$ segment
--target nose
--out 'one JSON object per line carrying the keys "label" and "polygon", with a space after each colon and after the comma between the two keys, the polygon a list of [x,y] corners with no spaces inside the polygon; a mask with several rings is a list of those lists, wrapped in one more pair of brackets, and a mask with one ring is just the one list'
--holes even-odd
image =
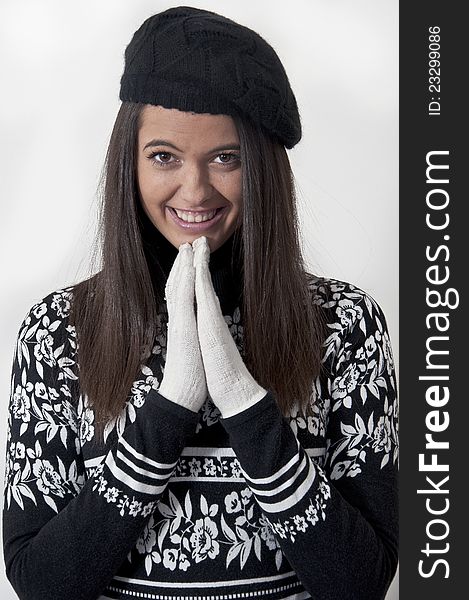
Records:
{"label": "nose", "polygon": [[180,172],[180,177],[179,196],[181,207],[189,210],[200,208],[213,197],[213,187],[210,181],[209,173],[207,168],[194,162],[190,164],[186,163]]}

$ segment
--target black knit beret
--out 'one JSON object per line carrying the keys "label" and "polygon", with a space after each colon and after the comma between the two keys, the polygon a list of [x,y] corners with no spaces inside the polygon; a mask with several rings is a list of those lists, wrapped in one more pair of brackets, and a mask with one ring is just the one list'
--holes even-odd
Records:
{"label": "black knit beret", "polygon": [[297,103],[284,68],[274,49],[256,32],[214,12],[191,7],[181,6],[154,15],[147,19],[135,33],[125,51],[125,66],[121,81],[120,100],[156,105],[199,113],[226,114],[233,116],[238,114],[249,118],[288,148],[292,148],[301,138],[301,126]]}

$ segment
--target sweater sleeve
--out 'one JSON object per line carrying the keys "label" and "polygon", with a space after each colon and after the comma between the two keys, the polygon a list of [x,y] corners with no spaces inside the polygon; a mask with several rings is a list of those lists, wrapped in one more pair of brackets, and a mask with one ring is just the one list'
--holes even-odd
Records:
{"label": "sweater sleeve", "polygon": [[[7,577],[21,600],[95,600],[113,577],[140,535],[166,486],[189,436],[195,431],[198,415],[165,399],[153,387],[145,396],[133,422],[126,427],[112,448],[103,446],[105,457],[92,476],[87,480],[80,444],[79,427],[90,428],[89,420],[80,421],[71,389],[76,376],[71,367],[73,362],[67,349],[73,341],[66,323],[46,302],[34,306],[21,325],[12,367],[11,394],[9,407],[6,470],[4,482],[3,535],[4,555]],[[52,302],[64,302],[63,295]]]}
{"label": "sweater sleeve", "polygon": [[384,315],[373,299],[360,291],[336,306],[340,320],[329,325],[332,331],[325,343],[327,363],[331,369],[325,380],[315,382],[315,389],[331,403],[326,432],[326,454],[324,462],[307,454],[287,420],[280,411],[270,390],[261,401],[241,413],[222,420],[249,485],[284,554],[304,586],[314,599],[343,600],[383,599],[396,571],[398,559],[398,528],[397,461],[398,455],[396,382],[391,348]]}

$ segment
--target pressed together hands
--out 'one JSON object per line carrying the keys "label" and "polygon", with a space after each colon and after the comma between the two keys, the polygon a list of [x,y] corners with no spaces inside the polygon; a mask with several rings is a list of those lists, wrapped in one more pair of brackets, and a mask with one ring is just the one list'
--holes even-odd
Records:
{"label": "pressed together hands", "polygon": [[[213,287],[209,266],[210,250],[207,239],[204,235],[190,243],[184,243],[180,247],[167,281],[165,291],[168,314],[167,351],[163,377],[158,391],[164,397],[195,412],[199,410],[209,395],[220,411],[223,419],[236,414],[255,404],[268,393],[256,382],[245,365],[223,316],[218,298]],[[197,307],[195,312],[194,299]]]}

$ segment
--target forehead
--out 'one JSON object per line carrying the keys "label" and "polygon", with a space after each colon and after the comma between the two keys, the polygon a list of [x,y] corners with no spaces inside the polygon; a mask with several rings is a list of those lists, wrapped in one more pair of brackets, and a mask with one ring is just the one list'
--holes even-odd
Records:
{"label": "forehead", "polygon": [[234,121],[229,115],[216,115],[205,113],[201,114],[197,113],[181,111],[177,109],[170,109],[159,106],[146,105],[140,116],[139,141],[144,143],[153,138],[163,138],[175,142],[190,144],[196,142],[209,145],[224,143],[238,143],[239,139]]}

